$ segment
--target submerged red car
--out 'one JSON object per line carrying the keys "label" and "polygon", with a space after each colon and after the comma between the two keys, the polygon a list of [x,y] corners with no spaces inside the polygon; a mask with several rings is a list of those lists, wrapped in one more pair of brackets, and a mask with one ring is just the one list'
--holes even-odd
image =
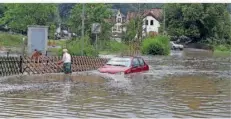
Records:
{"label": "submerged red car", "polygon": [[102,67],[97,70],[102,73],[119,74],[128,74],[132,73],[148,71],[149,69],[149,67],[143,59],[144,58],[138,57],[133,57],[128,56],[124,57],[118,57],[112,58]]}

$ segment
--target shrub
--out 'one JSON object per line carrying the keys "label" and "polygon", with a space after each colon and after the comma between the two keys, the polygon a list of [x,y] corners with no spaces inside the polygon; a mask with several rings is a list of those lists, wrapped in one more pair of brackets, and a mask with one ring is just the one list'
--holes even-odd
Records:
{"label": "shrub", "polygon": [[[73,56],[79,56],[83,55],[81,53],[81,39],[76,39],[74,40],[73,40],[69,42],[67,42],[67,48],[69,53]],[[99,53],[98,52],[90,43],[89,37],[85,37],[84,39],[83,54],[85,56],[98,56]],[[58,54],[61,55],[62,55],[62,49],[60,49]]]}
{"label": "shrub", "polygon": [[110,41],[105,41],[104,46],[102,50],[105,51],[112,53],[117,53],[122,52],[126,50],[127,50],[128,47],[125,43],[121,42],[122,43],[112,40],[108,40]]}
{"label": "shrub", "polygon": [[168,55],[170,52],[169,37],[165,36],[158,36],[154,37],[150,37],[143,40],[141,48],[142,53],[148,55]]}

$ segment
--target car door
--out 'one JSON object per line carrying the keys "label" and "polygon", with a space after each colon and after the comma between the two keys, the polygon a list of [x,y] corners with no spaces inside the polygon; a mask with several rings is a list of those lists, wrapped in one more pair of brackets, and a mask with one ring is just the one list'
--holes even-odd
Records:
{"label": "car door", "polygon": [[149,69],[148,65],[146,64],[142,58],[139,58],[140,67],[142,71],[148,71]]}
{"label": "car door", "polygon": [[132,66],[131,71],[132,73],[141,72],[141,70],[138,58],[133,58],[132,62]]}

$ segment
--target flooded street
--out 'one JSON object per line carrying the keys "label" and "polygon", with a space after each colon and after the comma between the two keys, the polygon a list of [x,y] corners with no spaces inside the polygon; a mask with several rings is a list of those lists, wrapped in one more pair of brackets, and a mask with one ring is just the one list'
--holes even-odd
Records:
{"label": "flooded street", "polygon": [[231,56],[218,56],[214,55],[210,52],[206,51],[191,49],[186,49],[183,51],[173,51],[170,56],[144,56],[144,58],[150,66],[150,71],[143,73],[134,75],[132,79],[128,79],[121,76],[104,75],[100,74],[95,71],[79,75],[73,74],[72,78],[73,82],[69,81],[67,76],[66,78],[61,74],[48,74],[39,76],[21,76],[5,78],[0,79],[0,117],[17,117],[21,118],[46,117],[66,117],[83,118],[88,117],[103,118],[107,117],[116,118],[190,118],[231,118]]}

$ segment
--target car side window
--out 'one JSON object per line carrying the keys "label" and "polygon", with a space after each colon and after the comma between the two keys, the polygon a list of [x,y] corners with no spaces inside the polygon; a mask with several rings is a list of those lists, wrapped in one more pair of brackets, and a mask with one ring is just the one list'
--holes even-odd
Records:
{"label": "car side window", "polygon": [[145,64],[142,58],[139,58],[139,60],[140,66],[144,66]]}
{"label": "car side window", "polygon": [[136,57],[135,59],[134,57],[132,65],[135,66],[139,66],[139,61]]}

